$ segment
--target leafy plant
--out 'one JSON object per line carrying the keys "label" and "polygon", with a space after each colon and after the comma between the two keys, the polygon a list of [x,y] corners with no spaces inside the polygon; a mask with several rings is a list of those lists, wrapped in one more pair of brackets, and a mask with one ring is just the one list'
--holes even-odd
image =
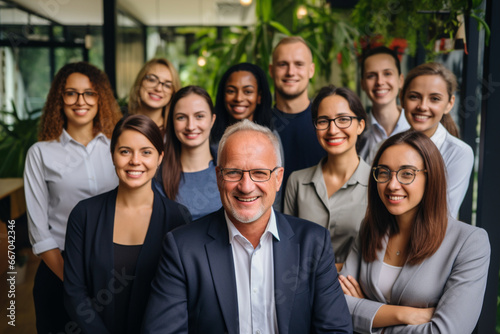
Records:
{"label": "leafy plant", "polygon": [[[27,118],[21,118],[14,102],[12,102],[12,111],[0,110],[1,119],[0,122],[0,155],[2,158],[2,162],[0,166],[0,177],[22,177],[25,159],[28,150],[37,140],[38,126],[41,113],[41,109],[37,109],[29,111],[25,106]],[[12,123],[6,122],[7,119],[11,119]]]}
{"label": "leafy plant", "polygon": [[[224,72],[232,65],[242,62],[249,62],[260,66],[266,73],[271,59],[273,47],[279,39],[285,36],[295,35],[303,37],[311,48],[316,66],[316,74],[311,83],[329,81],[332,73],[332,62],[339,62],[342,72],[342,84],[354,87],[355,73],[350,67],[355,59],[354,47],[358,32],[350,23],[350,11],[332,11],[324,0],[316,1],[285,0],[281,1],[256,0],[256,23],[247,27],[243,26],[227,28],[210,28],[200,29],[195,36],[196,41],[191,47],[191,52],[206,58],[205,68],[210,70],[203,75],[209,79],[210,83],[204,82],[204,86],[213,97],[219,81]],[[308,15],[302,19],[297,19],[296,12],[297,6],[305,4],[308,10]],[[189,65],[190,71],[196,72],[201,70]],[[194,73],[190,72],[189,77],[204,77]],[[273,87],[271,78],[268,74],[269,87]]]}
{"label": "leafy plant", "polygon": [[444,36],[452,39],[460,24],[460,16],[475,18],[486,33],[486,39],[488,41],[490,30],[483,18],[484,12],[479,8],[483,0],[425,0],[403,1],[369,0],[360,0],[355,7],[352,16],[353,21],[362,36],[366,36],[370,39],[379,36],[384,36],[388,45],[391,38],[405,38],[408,42],[410,54],[414,54],[420,41],[430,57],[434,54],[434,45],[436,40]]}

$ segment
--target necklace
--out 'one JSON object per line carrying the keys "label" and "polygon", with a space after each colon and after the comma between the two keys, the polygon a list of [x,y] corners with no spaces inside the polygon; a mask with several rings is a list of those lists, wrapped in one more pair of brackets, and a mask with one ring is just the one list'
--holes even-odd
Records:
{"label": "necklace", "polygon": [[396,252],[397,257],[398,256],[400,256],[400,254],[401,254],[399,250]]}

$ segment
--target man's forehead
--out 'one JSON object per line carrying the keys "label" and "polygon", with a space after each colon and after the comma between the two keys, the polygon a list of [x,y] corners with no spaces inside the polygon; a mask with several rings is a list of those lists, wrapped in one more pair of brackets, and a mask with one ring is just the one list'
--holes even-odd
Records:
{"label": "man's forehead", "polygon": [[[312,55],[311,51],[308,46],[301,42],[296,42],[292,43],[289,43],[278,45],[273,54],[273,61],[288,60],[300,60],[312,62]],[[282,52],[285,48],[287,52]]]}
{"label": "man's forehead", "polygon": [[221,153],[221,160],[227,163],[227,159],[239,158],[243,156],[246,161],[247,155],[256,155],[263,156],[273,152],[273,145],[269,138],[261,132],[249,130],[244,130],[235,133],[228,137],[225,145]]}

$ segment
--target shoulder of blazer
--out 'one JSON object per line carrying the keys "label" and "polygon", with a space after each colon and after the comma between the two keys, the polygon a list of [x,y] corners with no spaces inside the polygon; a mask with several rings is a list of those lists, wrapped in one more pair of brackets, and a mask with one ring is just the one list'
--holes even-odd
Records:
{"label": "shoulder of blazer", "polygon": [[278,231],[281,237],[283,231],[289,237],[294,235],[307,236],[309,235],[314,236],[322,236],[326,233],[330,234],[326,229],[318,224],[312,222],[304,219],[293,216],[288,215],[277,212],[275,212],[278,227]]}

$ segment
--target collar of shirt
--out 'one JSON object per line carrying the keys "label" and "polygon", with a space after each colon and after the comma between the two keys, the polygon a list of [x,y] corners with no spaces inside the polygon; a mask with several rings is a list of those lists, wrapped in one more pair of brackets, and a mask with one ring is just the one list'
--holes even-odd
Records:
{"label": "collar of shirt", "polygon": [[[401,109],[400,115],[392,133],[390,135],[396,134],[410,128],[410,126],[407,120],[406,119],[404,109]],[[379,124],[375,117],[370,113],[368,116],[368,124],[369,122],[371,128],[377,131],[379,136],[383,139],[387,139],[388,137],[386,133],[384,128]]]}
{"label": "collar of shirt", "polygon": [[445,141],[446,136],[448,132],[444,126],[440,123],[439,123],[437,128],[435,132],[430,138],[434,143],[439,150],[441,149],[441,147]]}
{"label": "collar of shirt", "polygon": [[77,145],[79,145],[83,147],[85,147],[88,152],[91,152],[97,141],[102,141],[103,143],[107,143],[108,139],[103,133],[99,133],[85,146],[80,143],[71,137],[71,136],[64,128],[59,139],[60,142],[63,147],[67,145],[68,143],[72,142]]}
{"label": "collar of shirt", "polygon": [[[351,185],[362,184],[360,185],[366,186],[368,185],[370,174],[371,169],[369,165],[359,156],[359,163],[353,174],[345,184],[340,188],[346,188]],[[312,184],[316,187],[324,186],[325,183],[322,170],[322,164],[326,161],[327,157],[324,157],[316,167],[309,180],[304,180],[303,184]]]}
{"label": "collar of shirt", "polygon": [[[272,234],[278,241],[280,240],[278,231],[277,226],[275,214],[273,209],[271,207],[271,215],[265,231],[264,232],[261,237],[261,240],[266,236],[268,232]],[[237,235],[238,235],[246,239],[234,225],[231,221],[227,215],[226,211],[224,209],[224,214],[229,233],[229,243],[233,243],[232,242]]]}
{"label": "collar of shirt", "polygon": [[[81,145],[80,143],[79,143],[71,137],[71,136],[64,128],[59,139],[62,145],[65,146],[68,142],[72,141]],[[103,133],[98,133],[92,140],[91,142],[97,140],[102,140],[105,142],[107,138]]]}

